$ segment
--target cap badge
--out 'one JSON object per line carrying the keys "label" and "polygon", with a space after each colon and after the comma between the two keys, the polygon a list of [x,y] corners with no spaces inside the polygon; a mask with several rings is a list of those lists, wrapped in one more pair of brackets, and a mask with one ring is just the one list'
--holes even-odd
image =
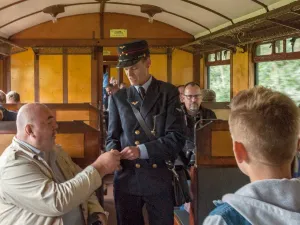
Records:
{"label": "cap badge", "polygon": [[138,104],[138,101],[134,101],[136,102],[130,102],[134,105]]}

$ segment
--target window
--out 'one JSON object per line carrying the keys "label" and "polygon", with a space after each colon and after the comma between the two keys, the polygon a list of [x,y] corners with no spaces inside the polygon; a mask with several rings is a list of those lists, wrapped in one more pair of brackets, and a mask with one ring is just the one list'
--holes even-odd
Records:
{"label": "window", "polygon": [[294,100],[298,104],[300,104],[300,38],[287,38],[289,39],[280,40],[267,44],[271,45],[271,49],[274,49],[269,56],[263,56],[257,54],[257,50],[258,46],[256,48],[256,54],[254,57],[254,59],[256,70],[255,84],[264,86],[281,92],[286,94]]}
{"label": "window", "polygon": [[257,46],[256,49],[256,55],[260,56],[265,55],[271,55],[272,53],[272,44],[268,43],[269,44],[262,44]]}
{"label": "window", "polygon": [[215,91],[216,95],[216,101],[219,102],[229,102],[230,100],[230,86],[231,88],[230,81],[231,74],[230,67],[230,60],[231,52],[227,50],[222,50],[224,51],[220,51],[213,53],[208,54],[206,63],[208,71],[207,76],[208,77],[207,81],[207,85],[208,89]]}

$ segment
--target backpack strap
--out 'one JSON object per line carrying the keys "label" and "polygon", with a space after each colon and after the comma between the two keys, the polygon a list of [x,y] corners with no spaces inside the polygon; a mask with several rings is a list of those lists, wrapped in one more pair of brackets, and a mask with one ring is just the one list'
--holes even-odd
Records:
{"label": "backpack strap", "polygon": [[218,206],[209,214],[210,216],[217,215],[221,216],[223,218],[227,225],[251,225],[242,215],[231,206],[227,203],[218,203]]}

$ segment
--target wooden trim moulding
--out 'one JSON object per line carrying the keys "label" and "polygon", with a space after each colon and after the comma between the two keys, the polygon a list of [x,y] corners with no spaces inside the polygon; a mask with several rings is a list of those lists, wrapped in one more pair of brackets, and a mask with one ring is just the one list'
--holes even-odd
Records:
{"label": "wooden trim moulding", "polygon": [[173,48],[167,48],[167,82],[172,83],[172,51],[173,53],[172,49]]}
{"label": "wooden trim moulding", "polygon": [[200,58],[201,58],[199,54],[193,54],[193,81],[199,84],[200,82]]}
{"label": "wooden trim moulding", "polygon": [[6,92],[10,91],[11,85],[11,58],[10,56],[3,58],[3,91]]}
{"label": "wooden trim moulding", "polygon": [[[27,47],[70,47],[91,46],[114,47],[121,44],[128,42],[138,40],[133,38],[117,38],[113,39],[11,39],[10,41],[20,46]],[[146,39],[149,45],[149,46],[168,47],[180,46],[188,43],[194,40],[194,38],[154,38],[152,39]]]}
{"label": "wooden trim moulding", "polygon": [[68,103],[68,56],[69,55],[65,54],[65,50],[64,48],[63,61],[63,103]]}
{"label": "wooden trim moulding", "polygon": [[35,102],[39,102],[40,100],[40,92],[39,87],[40,89],[39,80],[39,55],[35,53],[34,56],[34,100]]}

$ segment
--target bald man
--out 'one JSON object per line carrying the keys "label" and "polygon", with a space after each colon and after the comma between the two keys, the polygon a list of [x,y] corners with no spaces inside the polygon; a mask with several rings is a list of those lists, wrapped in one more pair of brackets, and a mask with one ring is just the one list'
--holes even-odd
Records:
{"label": "bald man", "polygon": [[104,211],[98,202],[96,197],[94,191],[101,186],[101,178],[107,174],[113,172],[120,164],[120,153],[115,151],[102,154],[97,160],[83,170],[82,171],[60,147],[54,143],[57,131],[57,124],[51,112],[45,105],[35,103],[25,105],[20,108],[16,122],[17,126],[17,134],[13,139],[11,144],[3,153],[0,158],[0,225],[15,225],[19,224],[26,225],[83,225],[92,224],[88,221],[88,217],[92,217],[106,225],[107,219]]}

